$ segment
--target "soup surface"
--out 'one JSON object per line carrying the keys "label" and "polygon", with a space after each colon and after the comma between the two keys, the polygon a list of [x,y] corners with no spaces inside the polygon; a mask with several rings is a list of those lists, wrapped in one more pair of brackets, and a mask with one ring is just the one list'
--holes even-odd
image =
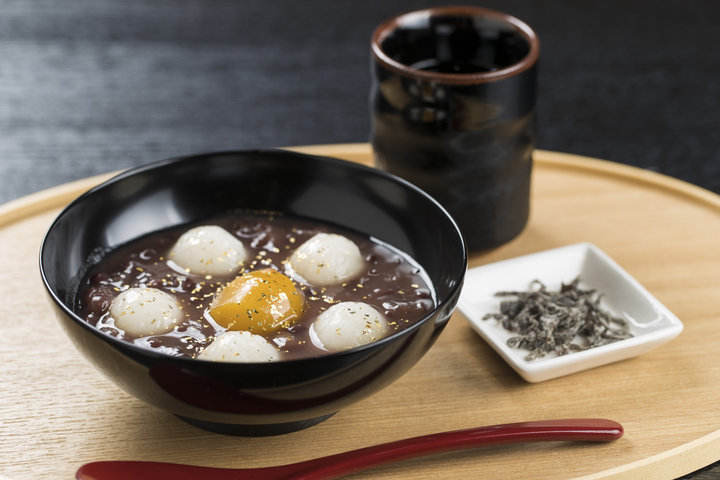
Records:
{"label": "soup surface", "polygon": [[[107,334],[165,354],[229,361],[259,361],[252,358],[243,360],[243,352],[232,354],[230,358],[205,356],[211,344],[231,331],[236,333],[224,337],[224,344],[234,344],[236,349],[251,349],[263,339],[272,347],[269,360],[281,360],[316,356],[376,340],[408,327],[428,314],[435,306],[434,292],[424,271],[406,254],[359,233],[308,219],[274,214],[232,213],[192,225],[153,233],[110,252],[88,272],[78,291],[75,310],[91,324]],[[235,270],[206,272],[201,266],[213,262],[199,257],[188,261],[180,252],[180,244],[197,243],[190,233],[207,228],[222,229],[241,242],[242,260],[237,260],[237,250],[223,252],[223,260],[238,265]],[[159,331],[137,332],[124,317],[139,316],[157,296],[177,307],[173,319]],[[365,338],[354,343],[343,323],[354,314],[367,318],[367,329],[356,330],[356,336]],[[341,255],[314,259],[317,242],[328,238],[341,246],[331,246]],[[350,250],[357,253],[361,268],[347,267],[344,256]],[[334,277],[318,275],[327,267],[344,273]],[[324,338],[318,318],[334,305],[334,313],[324,315]],[[131,290],[141,294],[138,300],[127,300]],[[151,314],[140,321],[152,325],[155,321]],[[256,343],[243,343],[252,336]],[[155,292],[143,298],[144,292]]]}

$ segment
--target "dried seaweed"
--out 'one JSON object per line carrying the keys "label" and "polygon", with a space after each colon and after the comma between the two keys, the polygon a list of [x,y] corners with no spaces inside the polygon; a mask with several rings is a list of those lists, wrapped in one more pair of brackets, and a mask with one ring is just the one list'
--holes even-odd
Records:
{"label": "dried seaweed", "polygon": [[621,318],[612,315],[600,307],[602,295],[593,289],[585,290],[579,287],[581,277],[577,277],[569,284],[562,284],[559,291],[548,291],[545,285],[538,280],[532,282],[528,291],[501,291],[494,295],[501,297],[517,297],[512,300],[502,300],[499,313],[488,313],[483,319],[497,319],[506,330],[519,334],[508,339],[507,343],[509,347],[524,349],[530,352],[525,358],[530,361],[553,352],[558,355],[584,350],[632,337],[628,322]]}

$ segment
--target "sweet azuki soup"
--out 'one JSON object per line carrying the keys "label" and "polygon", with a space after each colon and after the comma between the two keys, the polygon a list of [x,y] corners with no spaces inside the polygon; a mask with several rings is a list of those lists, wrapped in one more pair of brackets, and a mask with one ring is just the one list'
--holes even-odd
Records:
{"label": "sweet azuki soup", "polygon": [[360,346],[388,336],[420,320],[435,307],[434,293],[422,268],[403,252],[359,233],[308,219],[274,214],[243,213],[226,214],[198,224],[154,233],[112,251],[90,269],[79,289],[76,304],[77,313],[101,331],[141,346],[171,355],[230,362],[274,361],[316,356]]}

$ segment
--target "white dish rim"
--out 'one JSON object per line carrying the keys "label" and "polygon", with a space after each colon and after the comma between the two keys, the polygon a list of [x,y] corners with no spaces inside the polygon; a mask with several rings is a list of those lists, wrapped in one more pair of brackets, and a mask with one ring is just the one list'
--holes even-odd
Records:
{"label": "white dish rim", "polygon": [[[590,242],[581,242],[508,259],[472,268],[468,270],[458,304],[458,309],[480,336],[515,370],[528,382],[538,382],[551,379],[622,360],[645,353],[678,336],[683,329],[683,324],[676,316],[606,253]],[[470,299],[479,277],[496,271],[509,270],[525,264],[540,263],[572,258],[576,261],[582,258],[577,274],[581,273],[589,255],[600,261],[605,269],[632,288],[632,294],[646,303],[659,316],[654,329],[617,342],[562,356],[544,357],[530,361],[524,360],[524,350],[510,348],[497,333],[503,327],[492,324],[493,320],[481,320],[488,311],[478,312],[478,301]],[[528,285],[517,285],[513,290],[526,290]],[[543,282],[543,272],[536,272],[537,279]],[[565,278],[565,283],[571,282],[574,278]],[[505,290],[507,288],[499,288],[494,291]]]}

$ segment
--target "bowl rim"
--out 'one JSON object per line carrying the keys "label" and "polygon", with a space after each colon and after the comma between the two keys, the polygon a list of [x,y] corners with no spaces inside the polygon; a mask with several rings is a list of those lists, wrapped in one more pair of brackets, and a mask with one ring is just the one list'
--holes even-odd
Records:
{"label": "bowl rim", "polygon": [[[426,192],[410,182],[396,175],[362,164],[333,157],[296,152],[278,148],[258,148],[254,149],[220,150],[171,157],[151,162],[124,170],[84,192],[63,208],[55,217],[44,234],[39,251],[39,269],[43,285],[53,304],[58,309],[75,324],[119,350],[127,350],[156,362],[164,360],[190,365],[222,365],[226,368],[266,365],[300,365],[304,363],[313,363],[360,354],[410,334],[429,321],[453,299],[457,302],[467,272],[468,258],[467,246],[458,225],[446,209],[436,200]],[[61,299],[50,285],[47,275],[44,258],[50,235],[64,216],[77,206],[99,191],[106,189],[129,177],[178,163],[196,161],[201,158],[237,154],[244,155],[278,155],[297,158],[304,158],[353,169],[380,176],[399,184],[425,198],[443,213],[453,227],[460,244],[462,254],[459,262],[462,272],[457,282],[451,288],[445,298],[437,300],[435,307],[430,312],[408,327],[376,341],[346,350],[314,356],[268,362],[227,362],[176,356],[154,351],[116,337],[104,333],[83,319]]]}

